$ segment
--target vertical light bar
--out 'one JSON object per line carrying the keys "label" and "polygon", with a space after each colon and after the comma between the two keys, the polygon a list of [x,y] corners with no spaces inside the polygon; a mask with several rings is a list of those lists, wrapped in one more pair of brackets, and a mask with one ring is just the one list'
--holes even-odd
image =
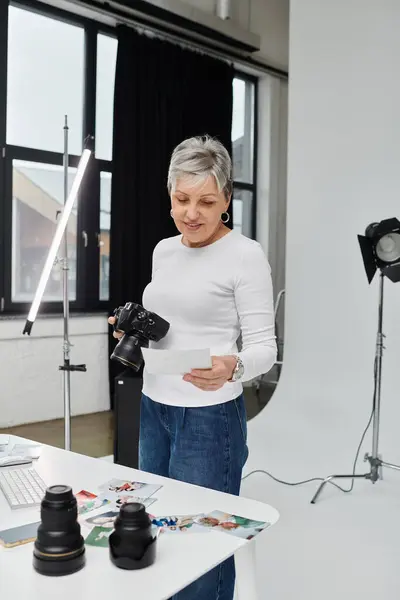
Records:
{"label": "vertical light bar", "polygon": [[30,309],[27,320],[22,334],[30,334],[34,322],[52,269],[73,207],[90,157],[92,153],[90,149],[85,149],[82,154],[70,192],[58,222],[56,230],[40,279],[33,302]]}

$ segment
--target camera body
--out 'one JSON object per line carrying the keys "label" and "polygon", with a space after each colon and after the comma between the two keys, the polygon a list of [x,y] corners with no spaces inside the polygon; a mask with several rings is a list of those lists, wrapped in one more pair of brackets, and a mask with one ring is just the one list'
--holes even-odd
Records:
{"label": "camera body", "polygon": [[114,331],[122,331],[124,334],[111,355],[111,359],[116,360],[138,372],[143,363],[143,359],[141,347],[148,347],[150,341],[158,342],[169,332],[170,324],[157,314],[149,311],[139,304],[132,302],[127,302],[125,306],[116,308],[113,314],[115,318]]}

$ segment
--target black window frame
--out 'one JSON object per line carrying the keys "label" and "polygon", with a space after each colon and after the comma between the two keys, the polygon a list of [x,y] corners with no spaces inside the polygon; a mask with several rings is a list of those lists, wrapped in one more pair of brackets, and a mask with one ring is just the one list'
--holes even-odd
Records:
{"label": "black window frame", "polygon": [[247,190],[252,194],[251,217],[251,237],[256,240],[257,230],[257,180],[258,158],[258,77],[242,72],[244,71],[235,70],[235,78],[243,80],[245,82],[251,83],[254,87],[253,110],[253,150],[252,181],[250,182],[242,181],[235,178],[235,172],[233,169],[233,190]]}
{"label": "black window frame", "polygon": [[[11,315],[26,314],[29,310],[31,302],[12,301],[11,294],[12,263],[11,259],[12,247],[12,171],[13,159],[62,166],[64,153],[7,144],[7,90],[8,8],[12,6],[80,27],[84,30],[84,61],[83,72],[84,82],[82,142],[90,135],[95,136],[96,110],[97,35],[101,33],[116,38],[115,29],[93,20],[38,2],[32,2],[28,0],[10,0],[0,3],[0,146],[1,151],[0,164],[0,266],[2,273],[0,277],[0,314]],[[98,160],[93,152],[78,201],[77,222],[77,254],[76,299],[69,302],[70,312],[105,312],[109,310],[109,300],[100,300],[99,285],[100,254],[98,244],[100,229],[100,171],[112,172],[112,161]],[[44,314],[62,314],[62,300],[59,301],[42,301],[40,311]],[[76,167],[81,156],[69,154],[69,166]],[[85,200],[85,196],[90,194],[90,202]]]}
{"label": "black window frame", "polygon": [[[7,144],[7,90],[8,10],[10,5],[73,25],[82,27],[84,31],[84,83],[82,141],[89,135],[96,135],[97,35],[102,34],[116,38],[115,29],[97,21],[37,1],[23,0],[7,0],[0,3],[0,274],[0,315],[22,315],[28,313],[32,302],[12,302],[11,293],[12,263],[11,259],[12,247],[12,160],[21,160],[63,166],[63,153]],[[112,160],[97,159],[95,151],[91,158],[78,203],[77,242],[76,300],[70,302],[70,313],[87,313],[106,312],[110,310],[109,300],[100,300],[100,250],[98,242],[100,231],[100,175],[102,171],[112,173]],[[234,189],[249,190],[252,194],[252,238],[256,236],[257,146],[258,91],[258,78],[236,69],[234,76],[254,84],[253,178],[252,183],[234,180]],[[42,314],[61,314],[63,309],[61,301],[43,301],[40,308]],[[76,167],[81,156],[69,155],[69,166]],[[90,194],[90,201],[85,202],[85,196]]]}
{"label": "black window frame", "polygon": [[257,180],[258,158],[258,78],[255,76],[235,69],[234,77],[244,81],[250,83],[254,86],[253,111],[253,145],[252,182],[248,182],[236,179],[234,169],[233,170],[233,190],[248,190],[252,195],[251,226],[250,225],[252,239],[256,239],[257,229]]}

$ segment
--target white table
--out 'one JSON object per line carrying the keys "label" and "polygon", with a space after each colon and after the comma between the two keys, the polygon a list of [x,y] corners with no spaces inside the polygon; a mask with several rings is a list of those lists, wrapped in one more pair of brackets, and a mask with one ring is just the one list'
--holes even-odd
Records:
{"label": "white table", "polygon": [[[136,571],[124,571],[114,566],[109,559],[108,549],[86,546],[86,567],[79,572],[69,576],[52,578],[37,574],[32,567],[32,543],[9,549],[0,547],[0,598],[12,597],[18,599],[41,600],[94,598],[135,597],[147,600],[165,600],[235,553],[237,573],[237,590],[240,600],[257,600],[254,542],[242,540],[221,532],[210,532],[206,534],[180,535],[163,535],[159,537],[156,562],[150,567]],[[172,480],[52,447],[43,445],[41,457],[33,464],[47,485],[62,484],[71,485],[74,492],[85,489],[95,493],[99,485],[114,477],[160,484],[164,487],[155,494],[158,500],[148,510],[153,514],[192,514],[219,510],[275,524],[279,517],[278,512],[269,505]],[[0,491],[0,530],[39,520],[39,509],[11,509]],[[268,528],[258,535],[268,536]],[[16,442],[28,441],[15,438]]]}

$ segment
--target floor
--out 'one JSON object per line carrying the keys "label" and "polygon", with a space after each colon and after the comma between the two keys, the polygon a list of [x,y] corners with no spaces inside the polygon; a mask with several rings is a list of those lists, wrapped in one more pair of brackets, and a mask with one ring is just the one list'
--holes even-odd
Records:
{"label": "floor", "polygon": [[[109,455],[113,453],[113,413],[110,411],[73,417],[71,419],[71,449],[75,452],[94,457],[99,457]],[[30,439],[57,447],[64,448],[64,419],[48,421],[17,426],[6,429],[0,429],[0,434],[12,434]]]}
{"label": "floor", "polygon": [[[71,422],[71,449],[75,452],[94,457],[101,457],[113,454],[114,424],[112,411],[72,417]],[[64,419],[49,421],[16,426],[6,429],[0,429],[0,434],[13,434],[57,447],[64,448]],[[245,396],[248,420],[254,417],[266,404],[274,391],[270,386],[265,385],[261,389],[258,400],[255,388],[245,388]]]}

